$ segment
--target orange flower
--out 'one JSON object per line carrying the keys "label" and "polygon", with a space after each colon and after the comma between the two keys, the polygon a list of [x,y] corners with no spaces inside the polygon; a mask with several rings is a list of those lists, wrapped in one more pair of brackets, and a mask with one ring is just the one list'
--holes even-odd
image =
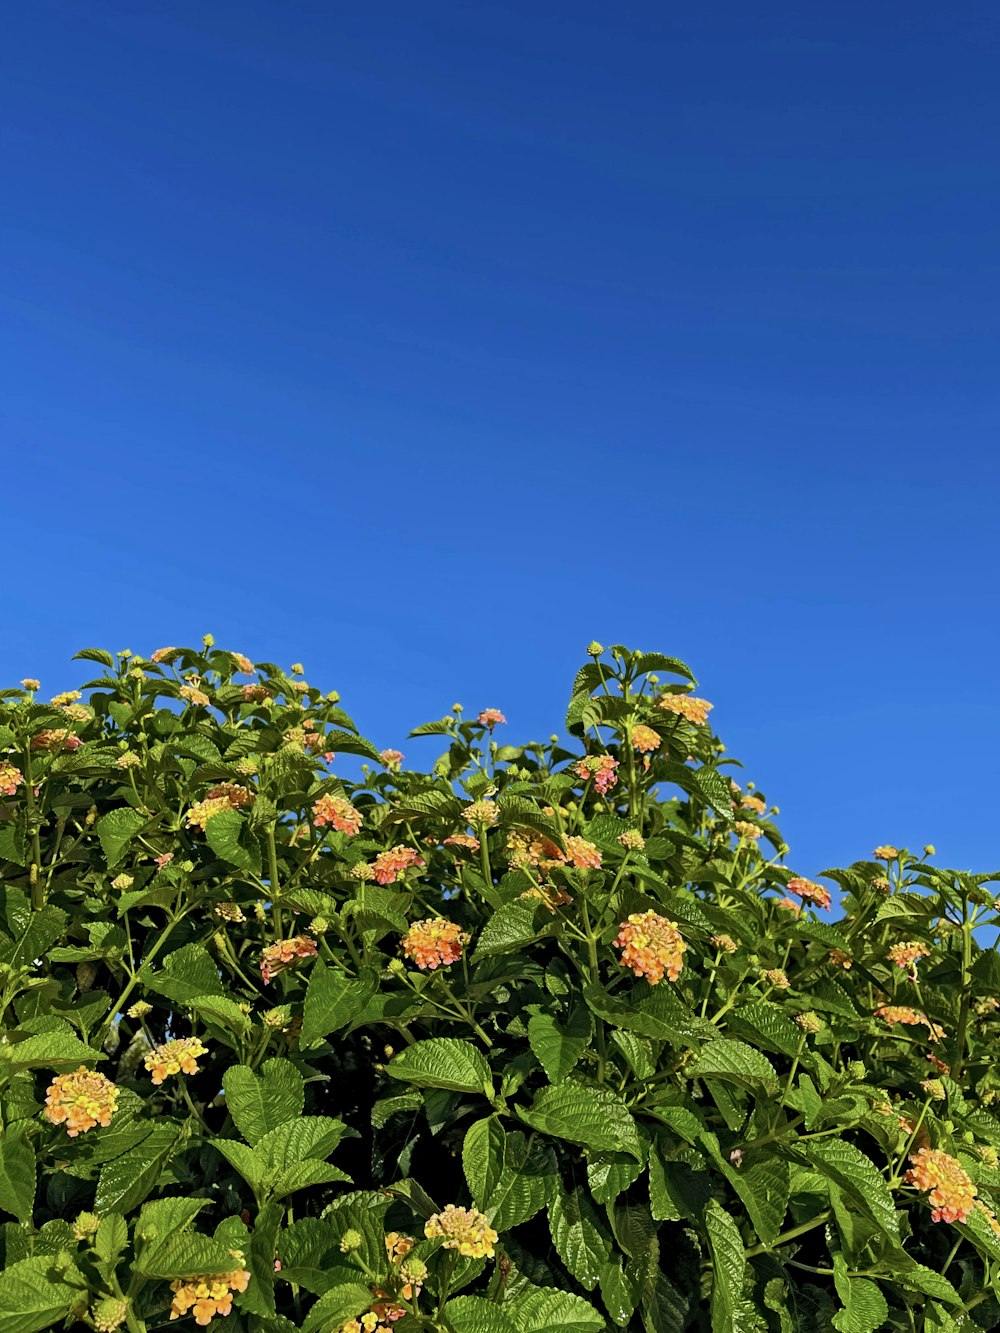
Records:
{"label": "orange flower", "polygon": [[616,771],[619,766],[619,761],[611,755],[586,755],[574,765],[574,772],[584,781],[592,780],[594,788],[598,793],[603,795],[617,784],[618,779]]}
{"label": "orange flower", "polygon": [[919,959],[930,956],[930,948],[925,944],[918,941],[905,941],[892,946],[885,956],[897,966],[903,969],[909,969],[911,979],[916,979],[916,967]]}
{"label": "orange flower", "polygon": [[480,848],[480,843],[479,839],[471,835],[463,834],[457,834],[444,839],[442,846],[456,846],[464,848],[472,852],[478,852]]}
{"label": "orange flower", "polygon": [[879,1018],[891,1027],[895,1024],[912,1025],[926,1025],[931,1040],[941,1040],[945,1035],[944,1030],[938,1025],[934,1023],[922,1012],[906,1006],[884,1005],[876,1008],[874,1012],[875,1017]]}
{"label": "orange flower", "polygon": [[747,838],[753,840],[757,840],[761,838],[763,831],[757,826],[746,821],[736,821],[733,826],[734,832],[741,838]]}
{"label": "orange flower", "polygon": [[707,714],[714,706],[708,701],[684,694],[666,694],[659,699],[658,705],[661,709],[683,717],[690,722],[697,725],[705,725],[707,721]]}
{"label": "orange flower", "polygon": [[229,782],[225,782],[211,787],[206,794],[206,800],[211,801],[221,799],[226,800],[231,808],[240,809],[252,806],[256,795],[242,785]]}
{"label": "orange flower", "polygon": [[197,1058],[208,1053],[207,1049],[198,1038],[189,1037],[171,1040],[154,1048],[144,1059],[145,1068],[151,1073],[153,1085],[161,1085],[168,1076],[181,1074],[193,1075],[198,1072]]}
{"label": "orange flower", "polygon": [[434,970],[439,967],[453,964],[461,958],[464,946],[469,942],[470,936],[455,923],[442,919],[425,919],[412,924],[402,939],[402,952],[422,970]]}
{"label": "orange flower", "polygon": [[47,1091],[43,1114],[54,1125],[66,1124],[68,1136],[74,1138],[98,1125],[105,1127],[109,1125],[115,1110],[119,1093],[115,1084],[102,1074],[88,1070],[82,1066],[75,1072],[56,1076]]}
{"label": "orange flower", "polygon": [[247,1270],[237,1269],[221,1275],[204,1275],[171,1282],[170,1287],[173,1294],[169,1319],[174,1320],[191,1314],[199,1326],[207,1326],[215,1316],[228,1316],[232,1309],[232,1292],[242,1292],[247,1289],[251,1276]]}
{"label": "orange flower", "polygon": [[835,965],[840,967],[846,971],[851,969],[853,965],[853,960],[850,955],[838,948],[831,948],[828,953],[829,960]]}
{"label": "orange flower", "polygon": [[637,977],[644,976],[650,985],[657,985],[665,975],[672,981],[676,980],[683,968],[683,954],[687,947],[677,926],[671,921],[650,911],[630,915],[626,921],[620,924],[619,932],[614,942],[614,947],[622,949],[621,965],[630,968]]}
{"label": "orange flower", "polygon": [[511,869],[526,869],[537,866],[544,874],[556,866],[565,863],[565,858],[559,848],[547,838],[542,835],[536,835],[529,840],[528,836],[520,832],[514,832],[509,835],[506,842],[506,849],[508,864]]}
{"label": "orange flower", "polygon": [[474,1208],[467,1209],[448,1204],[443,1210],[432,1215],[425,1224],[425,1236],[429,1239],[444,1237],[443,1248],[457,1250],[461,1255],[474,1258],[492,1257],[499,1234],[491,1228],[485,1215]]}
{"label": "orange flower", "polygon": [[599,868],[602,862],[602,855],[598,848],[592,843],[581,837],[571,836],[566,838],[567,858],[573,866],[580,869]]}
{"label": "orange flower", "polygon": [[830,892],[825,887],[801,877],[795,877],[788,881],[786,887],[789,892],[805,900],[811,901],[824,910],[830,910],[832,901]]}
{"label": "orange flower", "polygon": [[403,753],[397,750],[387,748],[380,751],[380,758],[386,769],[392,772],[398,771],[404,758]]}
{"label": "orange flower", "polygon": [[801,914],[802,908],[802,904],[787,895],[778,900],[778,907],[792,912],[797,916]]}
{"label": "orange flower", "polygon": [[929,1201],[933,1206],[932,1221],[965,1222],[972,1211],[978,1191],[965,1170],[955,1158],[941,1150],[924,1147],[910,1157],[911,1168],[905,1176],[906,1183],[915,1185],[918,1189],[929,1191]]}
{"label": "orange flower", "polygon": [[31,738],[30,749],[34,751],[44,750],[52,752],[62,750],[73,751],[79,748],[82,743],[80,739],[64,728],[44,729]]}
{"label": "orange flower", "polygon": [[655,751],[662,743],[662,736],[653,729],[643,724],[637,724],[632,731],[632,745],[639,753],[647,753]]}
{"label": "orange flower", "polygon": [[899,852],[896,847],[889,845],[875,847],[873,854],[875,858],[890,861],[898,858]]}
{"label": "orange flower", "polygon": [[11,796],[15,795],[17,787],[23,782],[23,775],[19,769],[12,764],[4,760],[0,760],[0,794]]}
{"label": "orange flower", "polygon": [[743,796],[741,804],[744,808],[754,810],[758,815],[763,815],[766,811],[766,803],[761,797],[754,795],[748,794]]}
{"label": "orange flower", "polygon": [[711,937],[711,942],[720,953],[724,953],[730,955],[737,952],[738,946],[729,934],[716,934]]}
{"label": "orange flower", "polygon": [[232,652],[230,655],[238,671],[244,674],[255,674],[255,667],[252,661],[247,657],[240,653]]}
{"label": "orange flower", "polygon": [[242,698],[244,702],[262,702],[266,699],[271,697],[271,692],[267,687],[260,683],[246,683],[241,688]]}
{"label": "orange flower", "polygon": [[410,866],[423,866],[424,861],[414,849],[399,845],[378,854],[373,862],[374,878],[378,884],[384,885],[396,882]]}
{"label": "orange flower", "polygon": [[234,809],[228,798],[223,796],[210,799],[205,799],[193,805],[186,815],[186,823],[188,827],[199,827],[204,828],[209,819],[220,813]]}
{"label": "orange flower", "polygon": [[170,665],[174,657],[180,650],[175,647],[171,646],[158,649],[153,652],[150,659],[153,663],[159,664],[164,663]]}
{"label": "orange flower", "polygon": [[505,724],[507,720],[503,713],[496,709],[485,709],[480,712],[477,719],[479,725],[487,727],[491,732],[496,725],[501,724]]}
{"label": "orange flower", "polygon": [[361,813],[344,797],[333,795],[323,795],[312,806],[315,826],[322,827],[328,824],[335,830],[352,836],[358,833],[363,821]]}
{"label": "orange flower", "polygon": [[186,684],[180,687],[179,692],[180,697],[194,705],[205,706],[209,704],[209,696],[196,685],[190,684]]}
{"label": "orange flower", "polygon": [[316,957],[318,951],[316,942],[308,936],[300,935],[293,938],[277,941],[263,950],[261,962],[261,973],[264,984],[269,984],[273,977],[287,970],[300,960]]}

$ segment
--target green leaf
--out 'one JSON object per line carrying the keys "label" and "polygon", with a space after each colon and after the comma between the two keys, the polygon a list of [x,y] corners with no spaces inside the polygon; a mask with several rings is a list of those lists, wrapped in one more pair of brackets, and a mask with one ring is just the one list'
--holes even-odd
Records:
{"label": "green leaf", "polygon": [[690,668],[682,661],[674,657],[666,656],[660,653],[638,653],[634,660],[633,669],[638,674],[666,671],[676,675],[682,676],[695,685],[696,679]]}
{"label": "green leaf", "polygon": [[358,1283],[344,1283],[331,1288],[311,1308],[301,1326],[302,1333],[335,1333],[345,1322],[366,1312],[372,1303],[372,1296],[369,1288]]}
{"label": "green leaf", "polygon": [[578,1296],[555,1288],[528,1286],[502,1307],[511,1315],[519,1333],[600,1333],[605,1327],[605,1320],[590,1303]]}
{"label": "green leaf", "polygon": [[258,839],[241,814],[235,810],[224,810],[207,820],[204,829],[207,842],[219,858],[255,875],[260,875],[262,867],[261,849]]}
{"label": "green leaf", "polygon": [[568,1192],[560,1191],[556,1194],[548,1211],[548,1220],[553,1243],[560,1258],[570,1273],[590,1292],[594,1289],[611,1257],[611,1243],[584,1192],[579,1187]]}
{"label": "green leaf", "polygon": [[456,1333],[518,1333],[518,1327],[501,1306],[483,1297],[466,1295],[453,1298],[448,1302],[443,1313],[449,1327]]}
{"label": "green leaf", "polygon": [[512,1132],[506,1139],[504,1167],[496,1186],[486,1202],[485,1210],[497,1232],[507,1231],[530,1219],[546,1206],[558,1180],[554,1155],[548,1146],[530,1140],[522,1133]]}
{"label": "green leaf", "polygon": [[889,1312],[887,1304],[878,1286],[866,1278],[851,1278],[848,1274],[846,1262],[841,1254],[834,1255],[834,1285],[844,1308],[833,1316],[832,1323],[839,1333],[872,1333],[881,1328],[888,1318]]}
{"label": "green leaf", "polygon": [[106,1058],[103,1053],[95,1050],[74,1035],[68,1027],[64,1029],[40,1033],[8,1046],[0,1045],[0,1064],[5,1065],[10,1072],[43,1067],[62,1072],[72,1071],[82,1064],[93,1064]]}
{"label": "green leaf", "polygon": [[148,821],[148,817],[129,807],[121,807],[110,811],[98,820],[95,827],[109,868],[113,868],[121,861],[138,831],[143,828]]}
{"label": "green leaf", "polygon": [[85,648],[74,654],[72,660],[89,660],[97,662],[110,669],[114,669],[115,665],[115,658],[111,653],[105,650],[97,648]]}
{"label": "green leaf", "polygon": [[149,1242],[140,1248],[132,1264],[133,1270],[143,1276],[163,1280],[186,1278],[201,1274],[221,1274],[232,1271],[235,1261],[227,1248],[219,1242],[197,1233],[184,1231]]}
{"label": "green leaf", "polygon": [[268,1164],[265,1158],[252,1147],[234,1140],[214,1139],[213,1146],[230,1164],[249,1185],[258,1198],[264,1194],[264,1179],[268,1169]]}
{"label": "green leaf", "polygon": [[710,1199],[705,1209],[705,1223],[712,1260],[713,1278],[710,1303],[712,1333],[734,1333],[744,1323],[743,1304],[743,1287],[746,1265],[744,1248],[736,1222],[723,1209],[715,1199]]}
{"label": "green leaf", "polygon": [[687,1071],[691,1078],[709,1078],[734,1083],[752,1092],[763,1092],[767,1095],[774,1095],[778,1090],[778,1080],[774,1068],[764,1055],[743,1042],[727,1038],[721,1038],[707,1044]]}
{"label": "green leaf", "polygon": [[106,1264],[113,1266],[118,1257],[128,1245],[128,1228],[123,1216],[118,1213],[109,1213],[102,1218],[94,1239],[94,1251],[97,1257]]}
{"label": "green leaf", "polygon": [[614,1026],[658,1040],[664,1040],[676,1049],[697,1046],[703,1041],[717,1037],[717,1028],[698,1018],[665,983],[652,988],[643,982],[641,989],[637,987],[625,998],[611,997],[599,986],[584,986],[584,998],[590,1011]]}
{"label": "green leaf", "polygon": [[798,1053],[802,1044],[803,1032],[780,1006],[766,1001],[754,1001],[733,1010],[726,1027],[738,1036],[747,1037],[765,1049],[794,1058]]}
{"label": "green leaf", "polygon": [[808,1163],[823,1175],[832,1180],[852,1198],[890,1240],[897,1244],[900,1240],[899,1224],[893,1199],[883,1175],[869,1158],[852,1144],[844,1140],[815,1139],[796,1148]]}
{"label": "green leaf", "polygon": [[94,1210],[100,1214],[112,1211],[127,1213],[139,1205],[160,1180],[164,1163],[173,1150],[177,1140],[177,1128],[172,1125],[159,1125],[137,1146],[123,1156],[108,1162],[101,1169],[95,1195]]}
{"label": "green leaf", "polygon": [[171,999],[183,1004],[207,995],[221,996],[225,994],[225,988],[217,966],[202,944],[190,943],[168,955],[161,970],[153,973],[146,967],[141,968],[140,977],[145,986]]}
{"label": "green leaf", "polygon": [[360,1014],[376,989],[377,981],[375,974],[370,972],[357,979],[353,979],[329,967],[320,958],[313,966],[306,989],[300,1047],[307,1050],[319,1044],[326,1036],[347,1026]]}
{"label": "green leaf", "polygon": [[0,1209],[15,1216],[23,1225],[29,1223],[33,1213],[36,1185],[36,1162],[35,1151],[28,1138],[27,1127],[23,1122],[17,1121],[10,1125],[0,1137]]}
{"label": "green leaf", "polygon": [[35,1333],[65,1319],[79,1300],[79,1292],[58,1279],[53,1269],[51,1256],[39,1256],[22,1260],[6,1267],[0,1275],[0,1333]]}
{"label": "green leaf", "polygon": [[539,937],[540,932],[536,922],[540,908],[548,919],[542,926],[551,925],[551,917],[537,899],[516,899],[510,902],[501,904],[487,919],[478,937],[473,955],[473,961],[514,952]]}
{"label": "green leaf", "polygon": [[323,1184],[338,1183],[351,1183],[351,1177],[339,1168],[328,1162],[311,1159],[304,1161],[293,1163],[280,1172],[270,1185],[265,1179],[265,1187],[269,1197],[276,1200],[281,1199],[298,1190]]}
{"label": "green leaf", "polygon": [[346,1127],[341,1120],[324,1116],[301,1116],[294,1120],[281,1125],[265,1134],[256,1145],[255,1151],[274,1173],[308,1158],[325,1158],[334,1150],[343,1137]]}
{"label": "green leaf", "polygon": [[462,1158],[464,1175],[474,1202],[478,1208],[484,1208],[497,1186],[503,1173],[505,1157],[505,1133],[497,1117],[489,1116],[472,1124],[466,1132],[463,1143]]}
{"label": "green leaf", "polygon": [[586,1009],[579,1007],[572,1011],[564,1026],[551,1014],[541,1013],[531,1016],[528,1025],[528,1037],[531,1048],[551,1083],[559,1083],[570,1073],[589,1044],[593,1029],[591,1017]]}
{"label": "green leaf", "polygon": [[187,1229],[208,1203],[207,1199],[195,1199],[178,1196],[169,1196],[145,1203],[141,1210],[136,1227],[136,1235],[143,1240],[161,1239],[172,1233]]}
{"label": "green leaf", "polygon": [[241,1135],[253,1146],[271,1130],[300,1116],[304,1107],[304,1084],[301,1074],[287,1059],[273,1058],[264,1062],[259,1075],[247,1066],[231,1066],[222,1077],[228,1110]]}
{"label": "green leaf", "polygon": [[641,1161],[643,1153],[634,1119],[622,1100],[606,1087],[592,1087],[572,1080],[541,1089],[536,1095],[530,1109],[517,1108],[518,1116],[540,1132],[597,1150],[622,1151]]}
{"label": "green leaf", "polygon": [[198,997],[190,1002],[191,1009],[209,1025],[215,1025],[236,1042],[249,1035],[251,1023],[248,1016],[235,1001],[225,996],[204,995]]}
{"label": "green leaf", "polygon": [[386,1067],[386,1071],[391,1077],[420,1086],[493,1096],[492,1074],[488,1063],[475,1047],[468,1042],[453,1038],[431,1038],[417,1042],[401,1051]]}

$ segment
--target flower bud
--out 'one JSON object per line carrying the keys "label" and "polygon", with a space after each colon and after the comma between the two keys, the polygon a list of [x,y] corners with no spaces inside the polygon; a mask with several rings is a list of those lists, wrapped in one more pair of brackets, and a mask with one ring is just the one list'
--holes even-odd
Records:
{"label": "flower bud", "polygon": [[96,1214],[89,1212],[81,1212],[72,1225],[72,1231],[74,1238],[78,1241],[83,1241],[95,1235],[100,1224],[100,1219]]}
{"label": "flower bud", "polygon": [[349,1253],[357,1250],[363,1245],[363,1236],[355,1229],[350,1229],[343,1234],[338,1245],[342,1253]]}
{"label": "flower bud", "polygon": [[596,640],[590,643],[587,649],[588,655],[596,658],[602,656],[605,650],[603,646]]}
{"label": "flower bud", "polygon": [[206,648],[211,648],[215,642],[213,634],[208,633],[203,636],[202,641]]}

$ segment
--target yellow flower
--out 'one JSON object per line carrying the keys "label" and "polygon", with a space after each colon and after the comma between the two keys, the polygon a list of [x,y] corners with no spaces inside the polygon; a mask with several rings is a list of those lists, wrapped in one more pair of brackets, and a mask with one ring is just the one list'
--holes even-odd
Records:
{"label": "yellow flower", "polygon": [[736,821],[733,826],[734,832],[741,838],[747,838],[753,840],[760,840],[763,831],[757,826],[747,821]]}
{"label": "yellow flower", "polygon": [[945,1034],[943,1029],[932,1021],[922,1012],[906,1006],[883,1005],[875,1009],[874,1014],[890,1027],[895,1024],[912,1025],[926,1025],[931,1039],[936,1040],[942,1039]]}
{"label": "yellow flower", "polygon": [[716,934],[711,937],[711,942],[719,952],[732,955],[736,952],[738,947],[735,941],[727,934]]}
{"label": "yellow flower", "polygon": [[197,1058],[208,1053],[207,1049],[198,1038],[189,1037],[171,1040],[156,1047],[144,1057],[145,1068],[151,1073],[153,1085],[161,1085],[168,1076],[181,1074],[192,1075],[198,1072]]}
{"label": "yellow flower", "polygon": [[17,767],[5,760],[0,760],[0,795],[6,795],[11,796],[15,795],[17,788],[23,781],[23,775]]}
{"label": "yellow flower", "polygon": [[98,1125],[105,1127],[109,1125],[115,1110],[119,1093],[117,1087],[105,1076],[81,1066],[76,1072],[56,1076],[47,1091],[43,1113],[53,1125],[65,1124],[68,1136],[74,1138]]}
{"label": "yellow flower", "polygon": [[621,925],[613,946],[622,949],[621,965],[630,968],[637,977],[644,976],[650,985],[657,985],[665,975],[672,981],[676,980],[683,968],[683,954],[687,947],[678,928],[672,921],[650,910],[644,913],[631,914]]}
{"label": "yellow flower", "polygon": [[635,830],[627,830],[616,839],[627,851],[642,851],[645,846],[645,840],[641,834]]}
{"label": "yellow flower", "polygon": [[931,951],[927,945],[918,941],[905,941],[892,946],[885,956],[897,966],[903,969],[909,969],[912,977],[916,976],[916,965],[919,959],[929,956]]}
{"label": "yellow flower", "polygon": [[632,744],[634,749],[641,753],[647,753],[657,750],[662,743],[662,736],[653,729],[643,724],[637,724],[632,731]]}
{"label": "yellow flower", "polygon": [[942,1150],[923,1148],[910,1157],[911,1168],[905,1176],[906,1183],[915,1185],[918,1189],[929,1191],[929,1202],[933,1205],[932,1221],[965,1222],[972,1211],[978,1191],[958,1160]]}
{"label": "yellow flower", "polygon": [[40,681],[35,678],[25,678],[21,680],[21,684],[24,689],[30,691],[37,691],[40,687]]}
{"label": "yellow flower", "polygon": [[491,826],[496,824],[499,818],[499,809],[494,802],[486,800],[478,800],[469,805],[462,811],[466,820],[470,825],[481,826]]}
{"label": "yellow flower", "polygon": [[231,802],[226,797],[222,796],[211,799],[202,800],[191,807],[186,816],[187,827],[199,827],[204,828],[209,819],[220,813],[233,809]]}
{"label": "yellow flower", "polygon": [[776,989],[788,989],[790,985],[789,979],[783,969],[777,968],[765,969],[762,974],[765,979]]}
{"label": "yellow flower", "polygon": [[242,1269],[236,1269],[220,1275],[204,1275],[171,1282],[170,1289],[174,1293],[170,1313],[171,1320],[190,1314],[199,1326],[207,1326],[216,1315],[228,1316],[232,1309],[232,1292],[242,1292],[246,1290],[250,1280],[250,1273]]}
{"label": "yellow flower", "polygon": [[491,1228],[485,1215],[473,1208],[468,1209],[448,1204],[443,1210],[432,1215],[425,1224],[425,1236],[429,1239],[444,1237],[443,1248],[457,1250],[461,1255],[475,1258],[492,1257],[498,1236],[497,1232]]}
{"label": "yellow flower", "polygon": [[699,725],[705,725],[707,721],[707,714],[714,706],[708,701],[684,694],[666,694],[659,699],[658,705],[661,709],[683,717],[690,722]]}
{"label": "yellow flower", "polygon": [[582,869],[599,868],[602,862],[601,853],[595,845],[581,837],[571,836],[566,838],[567,858],[574,867]]}
{"label": "yellow flower", "polygon": [[890,861],[898,858],[899,852],[896,847],[889,845],[883,845],[875,848],[873,854],[875,858]]}
{"label": "yellow flower", "polygon": [[440,966],[449,966],[461,958],[463,949],[470,937],[455,923],[440,919],[427,919],[413,923],[402,939],[402,952],[422,970],[434,970]]}

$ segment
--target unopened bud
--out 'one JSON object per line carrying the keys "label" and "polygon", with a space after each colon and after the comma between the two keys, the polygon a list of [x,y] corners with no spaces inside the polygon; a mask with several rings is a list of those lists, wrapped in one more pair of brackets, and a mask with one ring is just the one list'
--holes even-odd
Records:
{"label": "unopened bud", "polygon": [[86,1240],[96,1234],[100,1224],[100,1218],[92,1212],[81,1212],[72,1224],[72,1231],[74,1238],[78,1241]]}
{"label": "unopened bud", "polygon": [[363,1245],[363,1236],[355,1229],[350,1229],[343,1234],[338,1245],[342,1253],[349,1253],[357,1250]]}
{"label": "unopened bud", "polygon": [[212,634],[208,633],[203,636],[202,642],[206,648],[210,648],[214,646],[215,640]]}
{"label": "unopened bud", "polygon": [[588,655],[596,658],[601,656],[605,650],[602,644],[595,640],[588,645],[587,651]]}

